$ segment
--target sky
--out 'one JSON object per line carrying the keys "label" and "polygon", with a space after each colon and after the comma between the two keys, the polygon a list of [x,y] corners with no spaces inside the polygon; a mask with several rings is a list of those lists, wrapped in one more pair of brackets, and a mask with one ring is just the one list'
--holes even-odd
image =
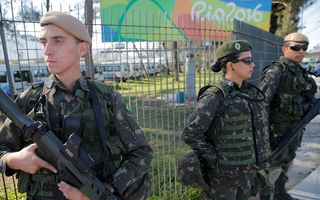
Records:
{"label": "sky", "polygon": [[300,32],[308,37],[310,43],[309,46],[309,50],[312,50],[315,46],[319,45],[318,50],[320,50],[320,0],[313,0],[314,2],[313,4],[302,9],[299,16],[302,21],[300,19],[300,26],[302,25],[306,28],[304,28],[298,32]]}

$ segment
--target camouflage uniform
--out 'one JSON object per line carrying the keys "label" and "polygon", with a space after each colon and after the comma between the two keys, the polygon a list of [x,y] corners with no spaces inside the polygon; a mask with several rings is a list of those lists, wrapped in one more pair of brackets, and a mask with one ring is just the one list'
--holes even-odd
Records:
{"label": "camouflage uniform", "polygon": [[[113,104],[114,116],[114,121],[116,128],[116,134],[109,137],[115,137],[120,139],[121,143],[121,155],[123,159],[120,166],[114,170],[113,176],[114,184],[116,191],[122,194],[131,185],[137,180],[147,173],[150,166],[151,161],[153,157],[152,150],[141,129],[134,119],[128,112],[126,105],[121,95],[113,90],[114,106]],[[75,83],[72,91],[67,91],[55,77],[54,75],[50,75],[44,84],[43,93],[46,100],[43,100],[49,105],[41,107],[50,113],[48,126],[60,139],[65,138],[61,130],[63,125],[63,117],[72,115],[75,110],[80,109],[77,112],[83,116],[87,114],[89,109],[93,109],[89,102],[87,80],[83,76]],[[8,176],[14,175],[17,171],[7,168],[5,161],[6,153],[17,151],[30,144],[23,140],[21,131],[8,118],[2,128],[0,134],[0,170]],[[82,141],[86,150],[92,157],[95,161],[95,170],[99,168],[104,168],[97,171],[106,176],[105,171],[109,164],[102,164],[105,159],[103,149],[96,125],[94,115],[91,114],[85,119],[92,119],[92,122],[85,121],[81,133]],[[148,185],[146,191],[141,191],[137,190],[141,199],[146,199],[149,195],[151,185],[148,176],[143,183]],[[17,98],[21,98],[15,101],[20,108],[26,112],[25,102],[26,94],[31,91],[27,91]],[[31,200],[30,194],[41,196],[38,191],[41,184],[41,189],[45,190],[42,183],[32,192],[32,185],[27,192]],[[48,175],[52,174],[49,170],[41,169],[35,175],[31,175],[32,183],[37,174]],[[53,182],[47,190],[49,191],[57,191],[57,182]],[[57,199],[57,196],[62,194],[53,193],[53,198],[39,198],[42,199]],[[19,181],[19,185],[24,184],[20,176]],[[105,182],[109,177],[101,177]],[[134,199],[132,196],[125,199]],[[101,108],[105,108],[105,105],[101,105]],[[105,114],[103,119],[106,120]]]}
{"label": "camouflage uniform", "polygon": [[[260,87],[266,96],[267,108],[270,113],[270,117],[269,117],[272,136],[274,137],[272,143],[271,148],[275,148],[283,136],[283,134],[294,128],[301,120],[304,115],[311,108],[310,101],[311,103],[310,95],[308,98],[308,91],[312,98],[317,90],[314,80],[307,75],[307,71],[301,67],[299,63],[294,62],[282,56],[281,56],[278,61],[274,63],[263,71],[261,76]],[[301,132],[288,146],[281,155],[281,158],[285,158],[280,165],[282,169],[281,173],[275,184],[284,187],[284,184],[288,181],[287,172],[297,154],[295,153],[300,146],[303,133]],[[263,196],[270,196],[273,190],[272,187],[268,187],[262,178],[262,187],[264,187],[259,193]]]}
{"label": "camouflage uniform", "polygon": [[[190,115],[183,133],[184,142],[190,146],[198,156],[201,164],[205,179],[210,189],[204,190],[204,199],[247,199],[251,196],[250,193],[251,188],[254,183],[254,176],[257,171],[267,165],[266,161],[270,154],[269,138],[267,134],[267,122],[266,118],[267,114],[263,104],[264,96],[260,90],[252,86],[252,85],[244,80],[240,89],[238,84],[223,77],[221,83],[229,93],[236,90],[240,91],[238,95],[234,97],[234,102],[229,105],[221,117],[217,117],[219,108],[225,100],[222,92],[213,93],[210,87],[200,98],[193,113]],[[213,129],[208,128],[213,127]]]}

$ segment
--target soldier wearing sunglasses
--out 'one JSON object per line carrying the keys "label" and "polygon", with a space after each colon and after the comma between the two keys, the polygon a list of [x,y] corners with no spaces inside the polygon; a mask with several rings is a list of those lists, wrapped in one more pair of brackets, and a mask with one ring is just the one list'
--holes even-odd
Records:
{"label": "soldier wearing sunglasses", "polygon": [[[262,73],[260,81],[260,88],[266,96],[266,106],[269,112],[270,134],[272,138],[271,148],[275,148],[284,135],[298,124],[306,113],[309,111],[312,106],[311,101],[317,91],[316,83],[307,73],[307,69],[304,69],[300,64],[304,57],[305,57],[309,42],[308,38],[304,35],[300,33],[291,33],[284,38],[284,43],[282,47],[283,55],[276,61],[272,65],[265,68]],[[262,174],[269,174],[275,169],[281,170],[280,176],[276,179],[271,179],[267,176],[263,176],[259,175],[261,180],[260,200],[269,199],[273,192],[274,200],[289,200],[294,199],[285,191],[285,184],[288,180],[287,173],[294,160],[298,147],[300,147],[303,133],[301,132],[299,136],[294,139],[280,157],[285,159],[275,165],[278,165],[260,172]]]}
{"label": "soldier wearing sunglasses", "polygon": [[[252,44],[245,40],[234,40],[223,43],[217,50],[216,55],[217,61],[211,68],[213,72],[218,72],[222,71],[223,78],[210,87],[198,97],[198,101],[194,111],[190,115],[183,133],[184,142],[194,150],[195,158],[190,159],[190,163],[182,161],[185,165],[178,168],[179,179],[183,180],[183,184],[187,186],[201,188],[204,190],[203,199],[218,200],[224,199],[233,200],[241,200],[248,199],[251,195],[251,188],[254,183],[255,174],[260,170],[266,167],[268,158],[271,154],[269,137],[267,133],[268,122],[267,117],[267,113],[263,102],[265,98],[261,90],[245,80],[252,76],[255,65],[252,58]],[[197,170],[193,167],[196,160],[200,160],[201,166],[201,170]],[[202,174],[204,174],[204,179],[200,180]]]}

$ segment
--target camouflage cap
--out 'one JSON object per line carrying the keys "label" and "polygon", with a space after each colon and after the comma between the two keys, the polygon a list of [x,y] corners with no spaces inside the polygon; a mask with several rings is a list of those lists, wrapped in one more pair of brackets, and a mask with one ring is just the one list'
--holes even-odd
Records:
{"label": "camouflage cap", "polygon": [[217,60],[226,56],[239,53],[246,51],[250,51],[252,50],[252,46],[251,43],[246,40],[234,40],[226,42],[225,42],[218,48],[216,52],[216,56]]}
{"label": "camouflage cap", "polygon": [[86,28],[82,22],[76,18],[68,14],[62,12],[54,11],[50,11],[46,13],[43,16],[40,21],[40,27],[44,26],[48,24],[53,24],[63,29],[69,33],[70,34],[79,39],[88,43],[91,43],[91,39],[88,32]]}
{"label": "camouflage cap", "polygon": [[292,42],[305,43],[309,44],[309,42],[308,38],[304,35],[300,33],[294,32],[296,33],[292,33],[288,35],[284,38],[284,42]]}
{"label": "camouflage cap", "polygon": [[209,187],[205,182],[202,175],[201,170],[200,163],[198,157],[194,152],[191,152],[186,155],[178,159],[177,164],[178,181],[183,185],[188,187],[192,187],[206,190],[210,188]]}

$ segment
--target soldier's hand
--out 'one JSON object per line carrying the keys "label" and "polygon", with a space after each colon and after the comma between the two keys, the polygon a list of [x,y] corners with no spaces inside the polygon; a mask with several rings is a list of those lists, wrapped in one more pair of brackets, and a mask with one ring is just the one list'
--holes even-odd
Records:
{"label": "soldier's hand", "polygon": [[61,181],[58,185],[59,189],[68,200],[90,200],[89,198],[78,189],[70,185],[63,181]]}
{"label": "soldier's hand", "polygon": [[112,193],[116,192],[115,191],[113,187],[110,185],[112,184],[106,183],[103,184],[108,188],[108,190]]}
{"label": "soldier's hand", "polygon": [[7,166],[8,167],[14,170],[21,170],[28,173],[33,174],[37,172],[40,168],[46,168],[54,172],[55,173],[57,173],[57,171],[52,165],[38,157],[35,152],[38,147],[36,144],[32,144],[17,152],[9,153],[7,157],[5,159]]}

